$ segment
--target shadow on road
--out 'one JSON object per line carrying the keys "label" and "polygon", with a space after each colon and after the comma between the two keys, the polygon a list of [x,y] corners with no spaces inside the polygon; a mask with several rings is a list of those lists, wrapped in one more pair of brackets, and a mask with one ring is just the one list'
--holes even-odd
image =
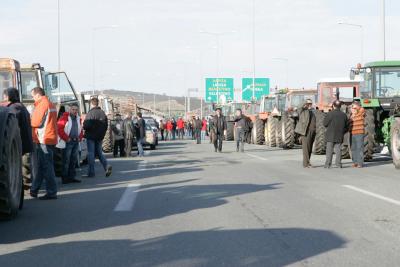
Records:
{"label": "shadow on road", "polygon": [[185,183],[189,180],[178,181],[162,184],[146,185],[139,191],[133,211],[123,212],[113,212],[126,187],[110,188],[100,188],[92,191],[80,192],[69,192],[63,195],[56,201],[44,202],[37,200],[31,200],[27,202],[28,208],[13,221],[0,223],[0,244],[9,244],[23,241],[54,237],[76,233],[89,232],[107,228],[147,221],[185,213],[196,210],[216,207],[228,203],[227,198],[257,192],[278,189],[280,184],[259,185],[255,184],[226,184],[204,185],[188,185],[176,186],[177,183]]}
{"label": "shadow on road", "polygon": [[135,241],[126,239],[122,240],[82,241],[49,244],[33,247],[23,251],[0,256],[0,266],[62,267],[99,266],[127,267],[132,266],[142,267],[147,266],[230,266],[284,266],[296,263],[329,251],[344,247],[345,240],[333,232],[323,230],[295,228],[276,228],[278,229],[224,230],[216,230],[183,232],[155,238]]}

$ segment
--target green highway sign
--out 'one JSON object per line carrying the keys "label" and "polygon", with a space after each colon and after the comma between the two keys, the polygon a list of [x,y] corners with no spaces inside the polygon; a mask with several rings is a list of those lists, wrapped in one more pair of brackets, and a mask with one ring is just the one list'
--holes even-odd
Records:
{"label": "green highway sign", "polygon": [[[205,101],[208,102],[221,103],[227,101],[233,101],[234,99],[234,82],[233,78],[206,78],[206,82]],[[219,98],[219,101],[216,100]]]}
{"label": "green highway sign", "polygon": [[[256,100],[258,100],[264,95],[268,95],[269,93],[270,87],[270,83],[269,78],[255,78],[255,85],[254,96]],[[253,78],[243,78],[242,81],[242,100],[245,101],[251,101],[253,98]]]}

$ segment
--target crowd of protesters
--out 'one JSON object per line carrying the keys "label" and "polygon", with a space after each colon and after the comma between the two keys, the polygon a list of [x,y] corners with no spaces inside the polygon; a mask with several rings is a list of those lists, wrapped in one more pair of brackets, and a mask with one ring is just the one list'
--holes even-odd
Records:
{"label": "crowd of protesters", "polygon": [[195,140],[199,145],[201,142],[201,140],[206,140],[207,136],[209,136],[208,125],[209,121],[205,118],[201,118],[198,116],[194,116],[191,118],[186,120],[180,117],[176,120],[175,118],[171,118],[164,120],[160,120],[159,125],[160,136],[162,141],[179,140],[190,139]]}

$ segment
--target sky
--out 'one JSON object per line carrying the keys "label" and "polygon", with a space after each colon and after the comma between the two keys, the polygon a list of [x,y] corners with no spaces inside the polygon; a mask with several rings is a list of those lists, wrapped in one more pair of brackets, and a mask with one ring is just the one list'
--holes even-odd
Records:
{"label": "sky", "polygon": [[[241,87],[241,78],[252,76],[253,67],[252,22],[252,0],[98,0],[60,0],[61,58],[61,69],[65,71],[78,91],[92,90],[94,83],[97,89],[111,89],[139,91],[180,96],[187,95],[187,88],[199,88],[201,93],[204,89],[204,77],[217,77],[217,42],[215,37],[199,32],[231,32],[220,37],[220,77],[234,77],[236,89]],[[271,78],[271,87],[315,88],[318,80],[329,77],[347,77],[351,68],[361,61],[361,47],[364,42],[363,62],[382,60],[381,0],[255,0],[255,30],[256,76]],[[49,71],[58,71],[57,48],[57,0],[1,0],[0,15],[0,57],[12,57],[23,63],[39,62]],[[386,0],[386,25],[387,59],[400,59],[400,0]],[[356,27],[338,25],[338,21],[363,25],[363,33]],[[98,27],[106,27],[113,25],[117,27],[92,30]],[[273,58],[287,58],[287,62]],[[93,62],[95,67],[93,80]]]}

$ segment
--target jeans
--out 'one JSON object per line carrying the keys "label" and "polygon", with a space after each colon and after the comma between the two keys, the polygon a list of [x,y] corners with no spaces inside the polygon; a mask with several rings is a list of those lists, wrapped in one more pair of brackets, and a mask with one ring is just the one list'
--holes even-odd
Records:
{"label": "jeans", "polygon": [[363,165],[364,157],[364,135],[362,134],[358,134],[356,135],[352,135],[351,149],[352,153],[352,159],[354,164],[357,164],[361,166]]}
{"label": "jeans", "polygon": [[307,167],[310,166],[310,159],[312,154],[312,150],[316,134],[315,131],[311,131],[307,132],[306,136],[301,136],[302,145],[303,159],[303,167]]}
{"label": "jeans", "polygon": [[140,138],[137,142],[138,154],[140,157],[144,156],[143,143],[143,138]]}
{"label": "jeans", "polygon": [[176,140],[176,129],[173,129],[172,132],[172,140]]}
{"label": "jeans", "polygon": [[236,128],[236,144],[237,152],[239,149],[239,145],[240,147],[240,149],[243,153],[244,149],[245,133],[243,129],[241,128]]}
{"label": "jeans", "polygon": [[108,165],[106,159],[103,154],[102,149],[102,141],[93,140],[91,139],[87,139],[88,159],[88,176],[95,176],[95,156],[97,155],[104,169],[105,170],[106,170]]}
{"label": "jeans", "polygon": [[201,139],[204,140],[205,140],[206,136],[206,132],[207,131],[203,130],[201,132]]}
{"label": "jeans", "polygon": [[195,129],[195,139],[197,144],[201,144],[201,130],[199,129]]}
{"label": "jeans", "polygon": [[160,129],[161,139],[163,142],[164,140],[164,129]]}
{"label": "jeans", "polygon": [[341,157],[342,157],[341,153],[341,149],[342,143],[327,142],[326,147],[326,158],[325,167],[330,167],[332,164],[333,153],[334,151],[336,155],[335,162],[336,167],[341,167]]}
{"label": "jeans", "polygon": [[62,151],[63,166],[62,173],[62,179],[65,179],[70,180],[75,179],[76,174],[76,170],[75,169],[78,159],[79,142],[75,141],[71,141],[71,142],[66,143],[66,147]]}
{"label": "jeans", "polygon": [[35,176],[32,182],[31,193],[37,194],[41,187],[43,180],[45,180],[46,190],[46,194],[49,196],[57,196],[57,187],[54,169],[54,162],[53,158],[55,146],[52,145],[36,144],[36,148],[38,159],[37,172],[37,176]]}

